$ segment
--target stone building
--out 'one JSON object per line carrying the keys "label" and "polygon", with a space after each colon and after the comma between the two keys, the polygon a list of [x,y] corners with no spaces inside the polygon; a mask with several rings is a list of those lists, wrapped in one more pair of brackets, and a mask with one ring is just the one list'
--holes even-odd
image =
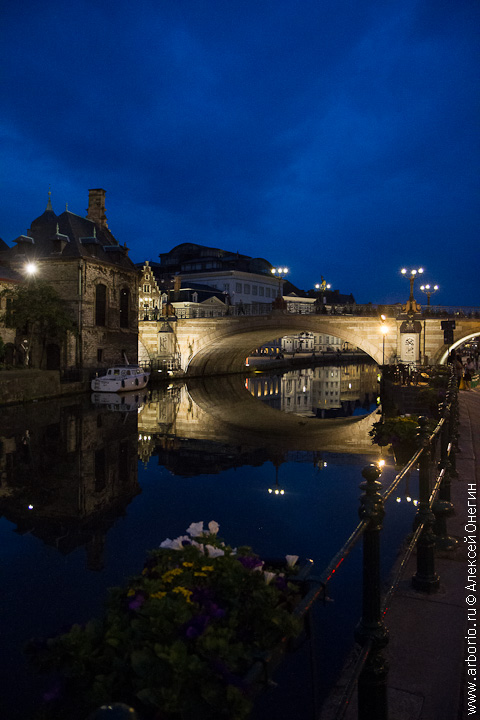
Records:
{"label": "stone building", "polygon": [[148,297],[154,286],[146,279],[153,275],[161,293],[168,293],[171,300],[177,283],[179,290],[185,280],[212,287],[224,295],[228,305],[271,305],[283,288],[283,280],[272,275],[272,265],[264,258],[254,258],[240,253],[193,243],[181,243],[165,253],[160,253],[160,263],[144,263],[141,287],[148,290],[145,294],[145,305],[150,301]]}
{"label": "stone building", "polygon": [[19,273],[1,260],[3,254],[5,254],[9,249],[5,242],[0,238],[0,342],[0,364],[3,362],[9,365],[14,364],[15,358],[15,339],[16,331],[6,326],[5,322],[1,319],[4,315],[7,309],[7,296],[2,296],[2,292],[13,288],[21,282],[22,278]]}
{"label": "stone building", "polygon": [[34,220],[26,235],[20,235],[14,242],[14,247],[0,253],[0,260],[22,274],[27,263],[34,263],[35,277],[53,285],[65,303],[78,328],[77,337],[71,335],[62,348],[50,343],[44,365],[50,369],[73,367],[90,369],[106,367],[125,362],[136,363],[138,353],[138,271],[128,255],[128,248],[117,241],[108,227],[105,209],[105,189],[90,189],[86,218],[67,210],[57,216],[49,199],[45,212]]}

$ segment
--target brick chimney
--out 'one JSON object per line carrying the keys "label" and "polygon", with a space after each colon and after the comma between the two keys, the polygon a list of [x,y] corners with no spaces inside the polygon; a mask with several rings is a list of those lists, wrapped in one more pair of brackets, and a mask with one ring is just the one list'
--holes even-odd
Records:
{"label": "brick chimney", "polygon": [[91,220],[102,227],[108,228],[108,226],[105,211],[105,199],[106,191],[103,189],[89,189],[89,201],[87,213],[87,219]]}

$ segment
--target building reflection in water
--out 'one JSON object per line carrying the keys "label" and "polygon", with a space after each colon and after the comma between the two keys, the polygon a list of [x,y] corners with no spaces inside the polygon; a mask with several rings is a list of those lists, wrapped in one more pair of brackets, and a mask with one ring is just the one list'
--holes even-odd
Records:
{"label": "building reflection in water", "polygon": [[88,569],[102,570],[105,538],[108,531],[140,490],[137,475],[137,412],[113,413],[108,408],[92,406],[89,396],[73,399],[3,409],[0,425],[0,514],[16,525],[16,531],[21,534],[30,533],[66,555],[79,547],[85,547]]}
{"label": "building reflection in water", "polygon": [[246,387],[253,396],[272,407],[288,413],[293,413],[309,417],[331,418],[336,417],[346,417],[359,414],[366,414],[374,410],[378,394],[378,369],[376,364],[372,362],[356,363],[315,367],[294,370],[280,375],[261,374],[245,379]]}

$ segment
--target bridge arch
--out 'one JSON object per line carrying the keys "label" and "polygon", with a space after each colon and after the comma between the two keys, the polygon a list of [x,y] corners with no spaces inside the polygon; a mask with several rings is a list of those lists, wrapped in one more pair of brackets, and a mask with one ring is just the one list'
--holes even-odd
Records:
{"label": "bridge arch", "polygon": [[480,336],[480,332],[476,332],[472,333],[458,339],[451,345],[440,349],[437,354],[437,362],[442,365],[446,363],[449,355],[452,351],[456,349],[467,341],[475,338]]}
{"label": "bridge arch", "polygon": [[[200,319],[192,321],[178,321],[177,340],[183,359],[182,365],[188,376],[195,376],[243,372],[246,358],[256,348],[275,338],[294,333],[309,332],[333,335],[363,350],[378,363],[382,364],[383,354],[383,337],[380,331],[380,321],[376,318],[362,318],[335,316],[279,314],[272,313],[272,315],[225,318],[220,322],[213,323],[208,319]],[[396,320],[389,320],[385,347],[385,357],[389,357],[396,347]]]}

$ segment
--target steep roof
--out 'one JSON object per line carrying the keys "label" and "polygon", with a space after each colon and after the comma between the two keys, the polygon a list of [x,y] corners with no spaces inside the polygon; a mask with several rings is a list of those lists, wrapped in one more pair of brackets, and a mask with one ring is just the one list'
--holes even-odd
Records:
{"label": "steep roof", "polygon": [[53,210],[49,201],[47,208],[40,216],[33,220],[26,236],[21,235],[15,240],[16,246],[10,249],[8,258],[13,260],[16,256],[25,254],[26,247],[29,259],[44,260],[58,258],[76,258],[95,259],[122,267],[126,269],[135,269],[135,265],[128,256],[128,248],[119,244],[111,232],[107,227],[81,216],[75,214],[67,210],[57,216]]}

